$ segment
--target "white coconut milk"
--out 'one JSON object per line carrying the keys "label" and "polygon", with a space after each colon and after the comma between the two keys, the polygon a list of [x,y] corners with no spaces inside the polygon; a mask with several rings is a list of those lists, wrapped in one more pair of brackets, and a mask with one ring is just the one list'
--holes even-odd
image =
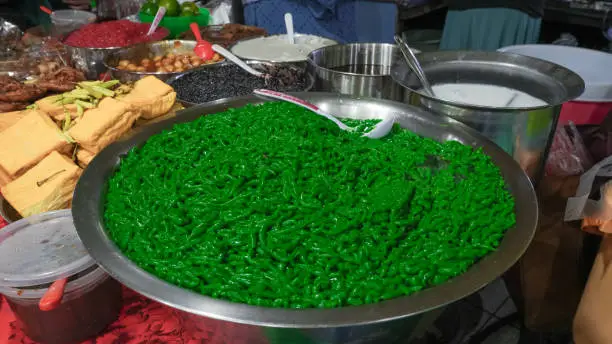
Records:
{"label": "white coconut milk", "polygon": [[247,59],[263,60],[279,62],[293,62],[306,60],[308,54],[314,50],[327,46],[336,44],[333,40],[311,35],[299,35],[295,37],[295,44],[290,44],[286,35],[277,35],[275,36],[263,37],[242,41],[233,46],[231,50],[236,55],[242,58]]}
{"label": "white coconut milk", "polygon": [[463,83],[443,84],[433,85],[432,88],[436,97],[447,101],[470,105],[489,107],[497,107],[522,108],[539,107],[549,105],[540,99],[521,91],[501,86],[486,84]]}

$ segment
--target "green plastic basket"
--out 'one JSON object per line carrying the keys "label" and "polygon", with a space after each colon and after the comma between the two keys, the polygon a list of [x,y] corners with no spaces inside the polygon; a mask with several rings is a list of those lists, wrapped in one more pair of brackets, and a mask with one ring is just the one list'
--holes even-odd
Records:
{"label": "green plastic basket", "polygon": [[[170,35],[169,38],[175,38],[186,31],[190,30],[189,25],[193,22],[197,22],[199,26],[207,26],[209,21],[210,15],[208,9],[200,8],[200,15],[196,16],[178,17],[169,17],[165,16],[160,23],[160,27],[164,27],[170,31]],[[139,18],[141,22],[146,23],[150,23],[154,21],[154,16],[147,15],[143,13],[139,13]]]}

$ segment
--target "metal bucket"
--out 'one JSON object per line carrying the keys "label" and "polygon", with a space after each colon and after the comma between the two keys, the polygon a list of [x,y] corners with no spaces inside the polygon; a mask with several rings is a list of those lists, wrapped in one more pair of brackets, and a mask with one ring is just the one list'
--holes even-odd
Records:
{"label": "metal bucket", "polygon": [[479,131],[515,158],[534,183],[541,175],[559,116],[562,104],[580,96],[584,90],[584,82],[577,74],[563,67],[546,61],[519,55],[494,52],[475,52],[449,51],[443,52],[420,53],[417,57],[432,85],[458,82],[497,85],[522,91],[546,102],[547,106],[528,108],[497,108],[467,105],[431,97],[421,92],[421,84],[404,61],[399,61],[393,66],[391,74],[398,85],[402,85],[410,94],[408,103],[428,109],[440,114],[449,116]]}
{"label": "metal bucket", "polygon": [[295,95],[310,102],[331,113],[352,118],[371,118],[371,113],[395,115],[400,126],[426,137],[439,141],[454,140],[483,150],[499,168],[516,202],[516,225],[507,231],[498,249],[474,264],[467,272],[448,281],[411,295],[368,305],[330,309],[292,309],[259,307],[211,298],[170,284],[144,271],[122,254],[106,233],[103,215],[107,180],[127,152],[144,144],[148,138],[178,123],[190,122],[208,114],[213,115],[226,110],[251,104],[261,104],[263,100],[254,96],[247,96],[207,103],[184,110],[176,117],[148,126],[130,138],[113,143],[100,152],[84,172],[76,188],[72,207],[75,226],[81,239],[94,259],[117,280],[139,293],[185,313],[184,330],[190,332],[206,329],[215,343],[284,344],[361,344],[396,343],[416,334],[429,313],[474,293],[504,273],[522,256],[534,235],[538,219],[538,205],[531,183],[513,159],[492,143],[474,130],[448,117],[436,115],[418,108],[395,102],[367,98],[357,99],[349,96],[327,93],[303,92]]}
{"label": "metal bucket", "polygon": [[403,87],[395,83],[390,75],[392,66],[401,55],[396,45],[372,43],[356,43],[358,44],[336,45],[322,48],[309,53],[307,70],[314,75],[315,83],[313,90],[318,91],[333,92],[360,97],[368,97],[386,99],[398,101],[404,101],[408,93]]}

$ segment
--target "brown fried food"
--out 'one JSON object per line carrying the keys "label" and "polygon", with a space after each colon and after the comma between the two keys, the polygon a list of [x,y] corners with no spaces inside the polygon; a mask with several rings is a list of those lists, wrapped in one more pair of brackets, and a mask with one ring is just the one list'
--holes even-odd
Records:
{"label": "brown fried food", "polygon": [[23,86],[23,84],[17,80],[9,76],[5,75],[0,75],[0,94],[8,92],[10,92],[18,90]]}
{"label": "brown fried food", "polygon": [[80,71],[70,67],[61,67],[61,68],[53,72],[42,75],[38,82],[38,85],[50,91],[59,92],[67,92],[73,90],[78,82],[84,81],[86,80],[84,74]]}
{"label": "brown fried food", "polygon": [[38,99],[42,97],[47,91],[46,89],[34,84],[28,85],[22,84],[21,88],[12,91],[4,92],[0,93],[0,101],[7,102],[24,102],[33,101]]}
{"label": "brown fried food", "polygon": [[22,102],[8,102],[0,101],[0,113],[15,111],[21,110],[25,109],[28,105],[28,103]]}

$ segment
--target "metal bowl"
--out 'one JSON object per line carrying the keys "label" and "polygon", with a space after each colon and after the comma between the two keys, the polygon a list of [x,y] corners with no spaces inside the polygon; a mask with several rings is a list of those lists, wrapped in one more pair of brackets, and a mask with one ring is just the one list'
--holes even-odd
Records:
{"label": "metal bowl", "polygon": [[360,97],[372,97],[400,101],[404,101],[408,93],[402,86],[394,82],[391,76],[391,69],[395,62],[402,57],[397,45],[373,43],[357,43],[351,44],[330,46],[315,50],[308,55],[308,71],[314,75],[315,81],[314,91],[335,92]]}
{"label": "metal bowl", "polygon": [[520,55],[495,52],[440,51],[417,54],[417,58],[432,85],[448,83],[475,83],[496,85],[523,91],[549,104],[545,106],[526,108],[498,108],[466,105],[429,96],[421,91],[422,86],[407,64],[402,60],[393,66],[391,75],[395,81],[409,92],[408,103],[428,109],[440,114],[449,116],[479,131],[500,146],[517,160],[534,182],[538,181],[541,175],[563,103],[581,96],[585,86],[583,80],[575,73],[561,66],[542,60]]}
{"label": "metal bowl", "polygon": [[[305,70],[296,65],[273,63],[257,61],[247,61],[245,62],[255,69],[260,71],[267,72],[274,68],[288,68],[292,69],[297,73],[303,73],[306,79],[306,87],[302,91],[306,92],[312,90],[314,83],[314,78]],[[170,78],[165,82],[172,86],[175,81],[191,73],[198,72],[202,72],[202,69],[194,69],[177,75]],[[177,94],[177,98],[185,108],[192,107],[203,103],[195,103],[180,99],[181,98]],[[208,66],[205,70],[214,70],[211,68],[220,68],[227,65],[227,63],[223,63],[221,64],[216,64]],[[232,99],[230,98],[221,98],[224,99]],[[216,101],[221,99],[216,99]]]}
{"label": "metal bowl", "polygon": [[[234,49],[236,45],[247,41],[259,39],[263,39],[284,36],[286,35],[269,35],[269,36],[244,39],[238,41],[228,49],[237,56],[244,60],[251,61],[263,62],[285,64],[294,64],[300,66],[306,66],[307,58],[295,60],[285,61],[278,60],[273,58],[269,59],[261,58],[254,58],[249,56],[245,56],[235,53]],[[337,41],[324,37],[317,36],[330,42],[329,46],[337,45],[339,43]],[[303,34],[297,33],[295,35],[296,40],[302,37],[311,37],[316,35]],[[262,45],[265,47],[265,44]],[[265,48],[262,49],[265,50]]]}
{"label": "metal bowl", "polygon": [[[146,76],[151,75],[155,76],[163,81],[165,81],[174,76],[184,73],[185,72],[139,72],[123,70],[116,68],[120,60],[140,61],[145,58],[152,58],[156,56],[161,56],[170,53],[181,54],[191,53],[196,45],[196,41],[182,40],[166,40],[152,43],[141,44],[127,48],[122,49],[109,54],[104,61],[104,65],[110,72],[112,77],[123,82],[129,82],[138,80]],[[204,65],[197,68],[191,69],[189,71],[200,69],[225,62],[223,60],[218,62]]]}
{"label": "metal bowl", "polygon": [[[82,71],[87,79],[92,80],[97,80],[100,76],[107,71],[104,61],[108,56],[123,49],[129,48],[131,46],[123,47],[93,48],[71,46],[65,43],[63,38],[67,37],[67,35],[61,39],[62,44],[65,48],[69,56],[74,67]],[[165,30],[166,34],[164,38],[169,35],[169,31],[164,28],[160,29]]]}
{"label": "metal bowl", "polygon": [[132,148],[143,145],[148,138],[179,123],[189,122],[208,114],[214,114],[233,108],[265,102],[254,95],[208,103],[182,111],[179,116],[147,127],[131,138],[113,143],[99,153],[84,172],[77,185],[72,206],[74,221],[79,235],[92,257],[110,274],[128,287],[150,298],[182,311],[193,324],[206,324],[228,342],[269,343],[392,343],[414,328],[415,315],[441,307],[470,295],[500,276],[522,256],[533,237],[538,219],[538,205],[531,182],[513,159],[494,144],[472,129],[452,119],[396,102],[372,99],[357,99],[342,95],[327,93],[294,93],[294,95],[321,107],[324,111],[353,118],[371,118],[372,114],[396,115],[402,127],[439,141],[456,140],[473,147],[481,148],[498,166],[516,201],[516,226],[508,230],[498,250],[479,261],[464,274],[445,283],[408,296],[369,305],[331,309],[278,309],[253,306],[215,299],[169,284],[144,271],[122,254],[106,233],[103,220],[106,184],[122,159]]}

